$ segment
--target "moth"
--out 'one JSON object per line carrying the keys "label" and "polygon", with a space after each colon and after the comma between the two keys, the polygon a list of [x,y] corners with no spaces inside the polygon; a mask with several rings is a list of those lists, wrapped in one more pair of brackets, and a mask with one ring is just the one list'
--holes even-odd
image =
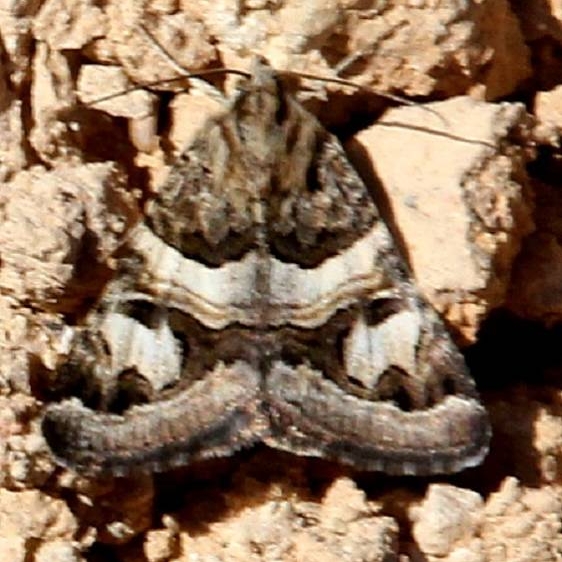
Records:
{"label": "moth", "polygon": [[230,455],[258,442],[299,455],[326,458],[361,469],[397,475],[423,475],[455,472],[480,463],[487,452],[490,435],[489,421],[462,356],[435,311],[421,297],[366,186],[350,164],[340,143],[287,92],[282,80],[263,59],[256,59],[250,76],[242,79],[227,111],[208,121],[189,148],[183,151],[162,187],[115,256],[119,266],[96,304],[76,333],[59,376],[82,381],[84,402],[75,396],[47,406],[41,430],[58,462],[86,474],[126,475],[137,470],[159,471],[205,459]]}

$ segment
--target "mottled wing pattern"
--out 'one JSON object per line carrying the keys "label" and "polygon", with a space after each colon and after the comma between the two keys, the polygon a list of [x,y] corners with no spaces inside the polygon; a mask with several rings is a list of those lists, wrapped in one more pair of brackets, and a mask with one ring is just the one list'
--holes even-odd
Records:
{"label": "mottled wing pattern", "polygon": [[48,407],[43,423],[44,434],[58,460],[83,472],[124,474],[137,469],[160,470],[206,458],[226,455],[259,441],[297,454],[323,457],[365,469],[397,474],[451,473],[480,462],[488,449],[489,423],[462,357],[435,312],[421,299],[365,185],[349,163],[339,142],[318,121],[284,91],[282,82],[263,60],[257,60],[251,77],[242,82],[229,110],[209,122],[182,156],[119,254],[119,269],[85,326],[76,332],[75,343],[63,371],[99,381],[90,395],[97,399],[97,412],[74,397]]}

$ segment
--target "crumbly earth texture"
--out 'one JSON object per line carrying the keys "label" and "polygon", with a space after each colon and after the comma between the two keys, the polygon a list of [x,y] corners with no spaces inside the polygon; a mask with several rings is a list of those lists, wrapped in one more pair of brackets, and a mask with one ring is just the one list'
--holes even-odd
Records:
{"label": "crumbly earth texture", "polygon": [[[18,562],[71,562],[113,560],[127,562],[309,561],[552,562],[562,559],[562,345],[562,200],[559,190],[559,138],[562,127],[561,10],[555,1],[509,2],[505,0],[432,3],[266,0],[195,2],[187,0],[42,0],[13,0],[0,9],[0,429],[0,559]],[[458,475],[420,479],[361,473],[333,464],[259,448],[158,475],[88,479],[56,465],[40,432],[40,421],[60,358],[67,350],[70,330],[94,301],[114,269],[113,254],[201,123],[222,107],[235,86],[235,78],[220,76],[207,81],[185,79],[134,90],[129,89],[178,76],[180,67],[195,71],[216,67],[248,69],[253,54],[265,56],[274,68],[349,80],[365,89],[312,80],[296,80],[295,97],[344,140],[351,160],[369,185],[424,295],[439,312],[469,361],[491,418],[493,433],[490,453],[482,465]],[[377,97],[374,92],[398,94],[418,102],[412,106]]]}

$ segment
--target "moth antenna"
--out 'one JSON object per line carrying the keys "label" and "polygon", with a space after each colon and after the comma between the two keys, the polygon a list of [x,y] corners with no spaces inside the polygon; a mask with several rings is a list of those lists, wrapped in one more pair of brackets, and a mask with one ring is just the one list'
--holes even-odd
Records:
{"label": "moth antenna", "polygon": [[[199,87],[212,97],[222,102],[226,101],[223,95],[219,90],[202,78],[222,74],[229,74],[250,78],[250,73],[241,70],[229,68],[220,68],[206,69],[194,72],[189,71],[179,64],[144,24],[140,23],[138,26],[143,33],[150,41],[156,49],[180,75],[166,79],[161,79],[130,87],[97,99],[85,104],[91,106],[138,90],[185,80],[197,80]],[[437,117],[445,127],[449,126],[447,120],[438,112],[420,103],[399,95],[378,91],[374,87],[361,85],[346,79],[335,77],[324,77],[313,74],[297,71],[285,70],[278,74],[297,78],[313,80],[341,85],[372,93],[380,97],[403,105],[420,108]]]}
{"label": "moth antenna", "polygon": [[[129,87],[85,103],[89,107],[111,99],[122,96],[135,91],[162,85],[169,83],[178,82],[187,79],[198,79],[207,76],[226,74],[231,74],[240,76],[246,78],[250,77],[250,73],[241,70],[225,68],[216,68],[212,69],[205,69],[190,73],[186,72],[182,75],[163,79],[160,79]],[[201,79],[201,82],[206,84],[215,91],[209,83]],[[221,101],[224,101],[224,96],[220,95]]]}
{"label": "moth antenna", "polygon": [[209,95],[223,103],[225,102],[225,96],[219,90],[203,79],[205,77],[223,74],[231,74],[247,78],[251,77],[249,73],[238,69],[222,68],[205,69],[192,72],[181,66],[149,30],[145,25],[139,23],[139,27],[155,48],[179,74],[178,76],[152,81],[130,87],[101,97],[86,103],[86,105],[91,106],[122,96],[135,91],[156,86],[160,86],[184,80],[197,80],[197,85]]}
{"label": "moth antenna", "polygon": [[138,26],[139,28],[152,44],[155,49],[166,59],[168,63],[176,72],[184,77],[188,77],[185,75],[191,73],[176,61],[176,60],[166,49],[143,23],[139,23]]}
{"label": "moth antenna", "polygon": [[399,103],[399,104],[413,107],[417,107],[432,114],[438,118],[444,126],[448,126],[447,120],[438,112],[420,103],[399,95],[379,91],[370,86],[365,86],[346,79],[334,77],[324,77],[308,73],[287,70],[278,72],[281,74],[294,77],[331,83],[347,86],[360,90],[372,93],[382,98]]}
{"label": "moth antenna", "polygon": [[198,86],[211,97],[218,100],[224,104],[225,98],[221,91],[211,84],[199,78],[215,74],[232,74],[248,78],[250,74],[246,72],[235,69],[224,68],[203,70],[203,71],[192,72],[180,65],[144,24],[140,23],[139,26],[140,29],[158,52],[163,56],[174,70],[181,75],[176,80],[187,79],[193,79],[197,80]]}

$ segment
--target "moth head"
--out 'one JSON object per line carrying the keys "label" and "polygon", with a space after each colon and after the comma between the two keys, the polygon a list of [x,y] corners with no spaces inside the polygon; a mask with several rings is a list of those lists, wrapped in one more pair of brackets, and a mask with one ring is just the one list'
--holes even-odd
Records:
{"label": "moth head", "polygon": [[271,133],[271,126],[275,124],[281,125],[286,121],[289,111],[286,89],[281,75],[273,70],[263,57],[254,57],[252,64],[250,77],[242,79],[238,86],[238,94],[235,99],[233,108],[237,113],[242,124],[246,121],[250,126],[265,129],[265,134]]}

